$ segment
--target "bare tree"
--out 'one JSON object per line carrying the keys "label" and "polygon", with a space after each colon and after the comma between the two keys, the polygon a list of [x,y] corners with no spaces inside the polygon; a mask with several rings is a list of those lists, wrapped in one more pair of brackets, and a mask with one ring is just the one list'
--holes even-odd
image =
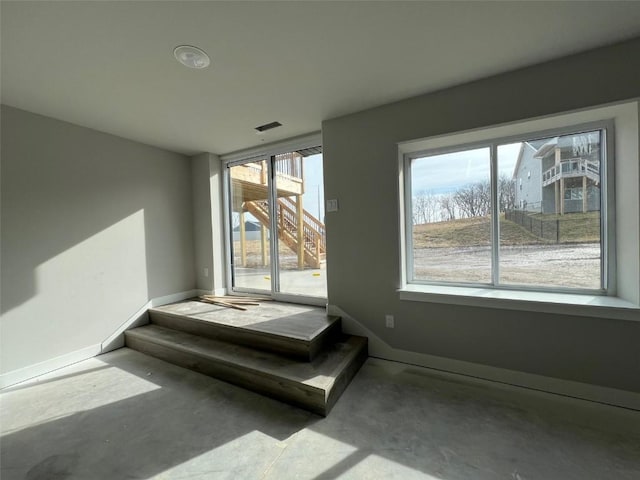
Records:
{"label": "bare tree", "polygon": [[447,221],[456,220],[456,206],[454,196],[452,193],[445,195],[441,196],[440,199],[441,219]]}
{"label": "bare tree", "polygon": [[421,194],[412,199],[412,221],[414,225],[417,225],[425,223],[424,220],[425,213],[424,212],[425,207],[424,206],[424,198]]}
{"label": "bare tree", "polygon": [[491,203],[491,190],[489,181],[480,181],[460,188],[453,194],[453,200],[462,218],[469,218],[489,215]]}
{"label": "bare tree", "polygon": [[477,199],[478,197],[479,216],[485,216],[490,214],[491,210],[491,185],[489,181],[485,181],[481,182],[478,182],[474,185],[476,193]]}
{"label": "bare tree", "polygon": [[503,212],[514,209],[516,198],[516,189],[515,180],[506,175],[501,175],[498,180],[498,199],[499,211]]}
{"label": "bare tree", "polygon": [[415,225],[433,222],[439,220],[439,199],[431,192],[423,192],[413,198],[412,207],[412,216],[413,224]]}
{"label": "bare tree", "polygon": [[[450,221],[459,218],[466,218],[481,217],[489,215],[491,211],[491,185],[489,181],[480,181],[463,186],[451,194],[436,195],[431,192],[422,192],[413,199],[413,223],[417,225],[438,221]],[[498,207],[501,212],[515,208],[515,182],[509,177],[503,174],[498,181]]]}
{"label": "bare tree", "polygon": [[428,192],[427,196],[426,205],[426,222],[429,223],[439,221],[439,201],[438,197],[431,192]]}

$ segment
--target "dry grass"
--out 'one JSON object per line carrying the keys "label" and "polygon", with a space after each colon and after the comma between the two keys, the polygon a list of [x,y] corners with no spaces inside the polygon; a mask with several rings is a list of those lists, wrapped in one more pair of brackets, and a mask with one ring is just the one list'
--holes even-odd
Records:
{"label": "dry grass", "polygon": [[[455,247],[473,247],[490,245],[491,219],[487,216],[418,225],[414,226],[413,235],[414,248]],[[600,241],[600,221],[599,212],[567,214],[563,216],[549,215],[534,215],[535,218],[545,221],[560,221],[560,243],[591,243]],[[540,238],[518,224],[508,220],[501,213],[500,220],[500,245],[507,246],[545,244],[555,243],[548,240]]]}
{"label": "dry grass", "polygon": [[554,221],[559,220],[560,226],[560,243],[588,243],[600,241],[600,211],[581,213],[571,213],[563,215],[547,214],[537,214],[531,215],[535,218],[544,221]]}
{"label": "dry grass", "polygon": [[[414,226],[414,248],[443,247],[457,247],[486,246],[490,245],[491,235],[491,222],[490,217],[477,217],[468,219],[461,219],[444,222],[438,222]],[[502,245],[521,245],[546,243],[516,223],[506,220],[501,215],[500,222],[500,239]]]}

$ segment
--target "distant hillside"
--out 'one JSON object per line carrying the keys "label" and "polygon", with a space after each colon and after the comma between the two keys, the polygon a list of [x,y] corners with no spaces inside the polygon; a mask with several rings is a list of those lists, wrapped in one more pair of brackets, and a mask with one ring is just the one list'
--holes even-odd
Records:
{"label": "distant hillside", "polygon": [[[469,219],[460,219],[443,222],[436,222],[414,226],[413,246],[417,248],[440,247],[465,247],[490,245],[490,217],[477,217]],[[560,243],[599,243],[599,212],[589,212],[587,213],[573,213],[562,216],[550,215],[532,215],[538,219],[553,222],[560,219]],[[500,219],[500,244],[510,246],[517,245],[550,244],[549,240],[543,240],[518,224],[505,219],[501,214]]]}

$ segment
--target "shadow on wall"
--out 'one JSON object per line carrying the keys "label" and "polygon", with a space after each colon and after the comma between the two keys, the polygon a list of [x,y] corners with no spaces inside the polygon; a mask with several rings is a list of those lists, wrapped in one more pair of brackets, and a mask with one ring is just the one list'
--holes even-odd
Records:
{"label": "shadow on wall", "polygon": [[[93,344],[101,341],[149,299],[193,288],[193,244],[189,161],[183,156],[45,117],[2,106],[2,294],[1,303],[3,336],[12,344],[22,344],[26,335],[37,335],[41,328],[54,334],[48,341],[53,342],[62,334],[83,338],[83,327],[104,337],[94,339]],[[87,345],[87,340],[79,340],[77,349]]]}

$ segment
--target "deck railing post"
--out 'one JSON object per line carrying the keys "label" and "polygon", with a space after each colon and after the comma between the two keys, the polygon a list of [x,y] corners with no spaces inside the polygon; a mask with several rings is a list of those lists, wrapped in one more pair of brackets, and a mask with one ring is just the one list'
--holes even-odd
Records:
{"label": "deck railing post", "polygon": [[320,260],[321,262],[320,255],[321,255],[320,251],[321,251],[320,247],[321,239],[317,232],[316,233],[315,243],[316,245],[316,260],[317,268],[320,268]]}
{"label": "deck railing post", "polygon": [[297,227],[298,257],[298,267],[300,270],[304,269],[304,224],[303,217],[304,211],[302,201],[302,195],[298,195],[296,198],[297,215],[296,216]]}
{"label": "deck railing post", "polygon": [[240,236],[241,258],[241,263],[243,267],[247,266],[246,238],[245,215],[243,209],[240,213]]}

